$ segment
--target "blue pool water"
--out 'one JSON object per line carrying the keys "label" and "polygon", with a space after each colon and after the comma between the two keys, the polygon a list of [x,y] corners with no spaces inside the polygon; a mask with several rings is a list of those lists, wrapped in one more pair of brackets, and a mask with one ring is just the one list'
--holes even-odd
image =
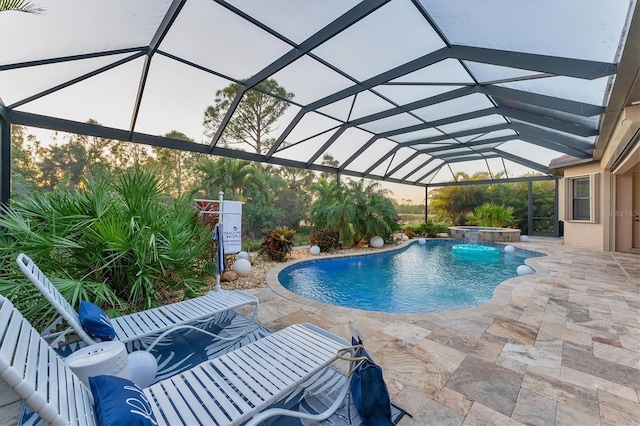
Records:
{"label": "blue pool water", "polygon": [[517,275],[517,266],[524,264],[524,259],[542,254],[516,249],[514,253],[504,253],[504,245],[486,245],[499,248],[499,255],[474,257],[457,255],[452,252],[452,246],[461,243],[450,240],[427,240],[426,246],[413,243],[403,249],[367,255],[320,259],[299,263],[283,269],[278,277],[281,284],[290,291],[311,299],[336,305],[367,310],[389,312],[436,312],[463,309],[480,305],[490,300],[497,285],[502,282]]}

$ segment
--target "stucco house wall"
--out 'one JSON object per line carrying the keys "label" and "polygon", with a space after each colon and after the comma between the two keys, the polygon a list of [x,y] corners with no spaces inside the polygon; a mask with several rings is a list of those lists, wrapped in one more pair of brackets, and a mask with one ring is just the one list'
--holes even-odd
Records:
{"label": "stucco house wall", "polygon": [[[562,167],[563,178],[560,182],[559,201],[559,218],[564,221],[564,244],[572,247],[612,251],[628,251],[638,247],[638,242],[633,240],[634,234],[635,218],[634,213],[638,195],[637,173],[640,173],[640,145],[638,141],[640,129],[640,105],[633,105],[625,109],[600,160],[582,164],[569,164]],[[591,221],[572,221],[568,213],[571,200],[567,190],[572,178],[594,175],[593,181],[596,185],[595,214]]]}
{"label": "stucco house wall", "polygon": [[[608,180],[608,173],[600,167],[600,163],[591,163],[565,169],[564,176],[559,185],[562,189],[562,193],[559,199],[561,210],[560,219],[564,221],[564,244],[573,247],[600,250],[607,250],[605,244],[607,228],[604,223],[608,221],[603,207],[610,196],[606,189],[605,180]],[[595,208],[595,216],[591,222],[579,221],[574,221],[569,218],[567,213],[568,209],[568,203],[572,202],[567,196],[567,186],[571,178],[580,177],[594,175],[595,191],[596,199],[594,200]]]}

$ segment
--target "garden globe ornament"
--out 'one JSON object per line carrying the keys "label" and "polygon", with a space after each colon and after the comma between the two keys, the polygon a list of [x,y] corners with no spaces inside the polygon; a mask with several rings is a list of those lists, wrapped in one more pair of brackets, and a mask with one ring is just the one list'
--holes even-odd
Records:
{"label": "garden globe ornament", "polygon": [[248,252],[244,251],[240,251],[237,255],[238,258],[241,259],[249,259],[249,255]]}
{"label": "garden globe ornament", "polygon": [[526,242],[528,241],[528,237],[527,235],[523,235],[520,237],[520,241],[522,242]]}
{"label": "garden globe ornament", "polygon": [[370,246],[374,248],[379,248],[383,247],[384,243],[384,240],[379,236],[375,236],[370,239]]}
{"label": "garden globe ornament", "polygon": [[251,270],[251,263],[246,259],[241,259],[243,258],[236,260],[233,265],[233,271],[240,276],[248,276]]}
{"label": "garden globe ornament", "polygon": [[507,253],[514,253],[515,249],[516,248],[510,245],[508,245],[504,247],[504,251]]}
{"label": "garden globe ornament", "polygon": [[426,239],[422,238],[419,238],[418,243],[421,245],[425,245],[426,243]]}
{"label": "garden globe ornament", "polygon": [[517,269],[517,274],[521,276],[524,275],[532,274],[535,272],[530,266],[526,265],[519,265]]}
{"label": "garden globe ornament", "polygon": [[310,253],[313,255],[317,255],[319,254],[321,250],[320,250],[319,246],[315,245],[312,245],[310,249]]}
{"label": "garden globe ornament", "polygon": [[409,239],[409,238],[405,233],[402,237],[403,242],[404,241],[408,241]]}
{"label": "garden globe ornament", "polygon": [[157,360],[152,354],[144,350],[139,350],[133,352],[128,355],[128,363],[130,379],[141,388],[145,388],[154,383],[158,368]]}

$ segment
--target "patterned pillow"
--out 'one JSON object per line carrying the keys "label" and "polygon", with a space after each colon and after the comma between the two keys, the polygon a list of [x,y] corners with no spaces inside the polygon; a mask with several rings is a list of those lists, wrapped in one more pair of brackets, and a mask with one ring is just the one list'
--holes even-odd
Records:
{"label": "patterned pillow", "polygon": [[140,388],[130,380],[114,376],[100,375],[101,376],[89,377],[89,383],[94,399],[94,407],[99,426],[153,426],[157,425],[156,419],[152,412],[150,403]]}
{"label": "patterned pillow", "polygon": [[99,307],[87,301],[81,301],[79,309],[79,316],[81,324],[88,333],[94,337],[103,341],[109,341],[113,340],[115,336],[115,332],[109,319],[105,312]]}

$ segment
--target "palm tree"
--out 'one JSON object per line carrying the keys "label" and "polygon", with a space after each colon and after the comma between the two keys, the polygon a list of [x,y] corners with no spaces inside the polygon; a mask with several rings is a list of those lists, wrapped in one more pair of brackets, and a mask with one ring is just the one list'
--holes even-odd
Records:
{"label": "palm tree", "polygon": [[35,4],[30,1],[26,0],[0,0],[0,12],[10,11],[14,11],[27,13],[34,14],[41,14],[45,12],[44,8],[37,7]]}
{"label": "palm tree", "polygon": [[393,203],[388,197],[389,191],[381,188],[378,182],[368,183],[363,180],[348,183],[345,187],[338,187],[336,183],[321,179],[314,187],[319,196],[311,207],[310,214],[317,228],[329,228],[339,232],[341,243],[346,246],[358,243],[375,235],[386,237],[391,234],[391,225],[395,222],[396,212]]}
{"label": "palm tree", "polygon": [[212,197],[217,198],[217,194],[221,190],[225,192],[225,198],[230,200],[239,199],[243,196],[245,187],[255,184],[255,178],[256,170],[249,161],[243,160],[237,160],[221,157],[214,161],[208,158],[203,158],[195,168],[205,174],[201,186],[205,191],[207,197]]}
{"label": "palm tree", "polygon": [[[429,210],[434,211],[441,220],[457,225],[464,225],[466,222],[466,217],[467,213],[472,212],[474,208],[489,201],[486,185],[469,185],[465,186],[456,186],[442,187],[432,192]],[[481,172],[470,176],[463,172],[458,172],[455,176],[455,181],[484,180],[487,176]]]}
{"label": "palm tree", "polygon": [[396,223],[397,212],[391,199],[377,196],[370,197],[368,208],[368,217],[365,222],[368,224],[367,233],[368,236],[373,236],[377,235],[384,236],[389,235],[392,231],[392,224]]}
{"label": "palm tree", "polygon": [[341,244],[348,246],[356,242],[358,233],[357,229],[358,225],[358,204],[356,198],[360,195],[351,191],[339,189],[335,194],[335,197],[327,202],[321,212],[326,218],[330,228],[335,229],[339,232]]}
{"label": "palm tree", "polygon": [[352,193],[357,206],[358,218],[356,228],[356,242],[363,240],[367,240],[374,236],[388,237],[392,232],[391,226],[394,222],[396,217],[396,209],[390,197],[391,193],[388,189],[384,189],[379,182],[369,181],[362,179],[356,182],[351,182],[348,184],[350,192]]}
{"label": "palm tree", "polygon": [[315,193],[315,200],[310,207],[310,216],[315,224],[316,227],[320,229],[330,227],[326,216],[326,208],[328,204],[332,202],[332,200],[338,196],[338,192],[342,189],[337,186],[336,182],[330,181],[321,177],[317,182],[312,185],[311,188]]}

